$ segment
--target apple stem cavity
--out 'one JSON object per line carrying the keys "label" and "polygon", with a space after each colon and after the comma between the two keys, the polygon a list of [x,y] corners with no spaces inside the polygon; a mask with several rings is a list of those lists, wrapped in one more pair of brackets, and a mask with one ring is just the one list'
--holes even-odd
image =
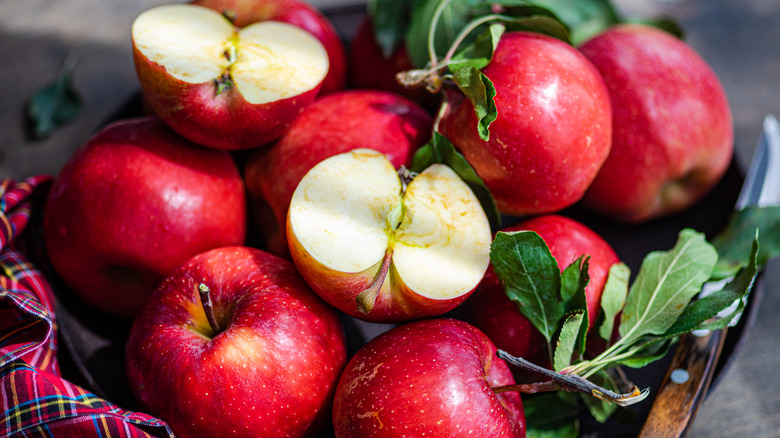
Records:
{"label": "apple stem cavity", "polygon": [[202,306],[207,318],[209,324],[212,330],[215,335],[221,332],[220,327],[215,315],[213,305],[210,294],[210,288],[203,283],[199,283],[198,289]]}
{"label": "apple stem cavity", "polygon": [[391,264],[393,251],[389,249],[385,254],[380,268],[368,288],[359,293],[355,298],[357,309],[364,314],[369,314],[374,307],[377,298],[387,276]]}
{"label": "apple stem cavity", "polygon": [[618,393],[595,384],[580,376],[569,373],[559,373],[529,362],[522,358],[513,356],[503,350],[498,349],[496,355],[501,359],[524,370],[547,377],[552,380],[525,384],[499,386],[491,389],[496,393],[515,391],[530,394],[547,391],[562,390],[569,392],[578,392],[591,395],[606,402],[613,402],[623,407],[632,405],[645,399],[649,394],[649,387],[641,391],[634,385],[628,393]]}

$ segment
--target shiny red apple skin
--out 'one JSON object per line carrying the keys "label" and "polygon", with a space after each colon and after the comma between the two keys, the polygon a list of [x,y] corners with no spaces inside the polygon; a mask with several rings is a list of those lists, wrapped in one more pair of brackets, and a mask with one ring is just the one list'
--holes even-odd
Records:
{"label": "shiny red apple skin", "polygon": [[404,44],[400,44],[389,57],[385,57],[374,35],[371,18],[366,17],[361,23],[352,40],[349,53],[349,67],[351,87],[361,89],[373,89],[389,91],[406,97],[429,109],[435,108],[439,100],[438,96],[429,92],[422,87],[407,88],[399,83],[396,79],[397,73],[414,69]]}
{"label": "shiny red apple skin", "polygon": [[612,132],[611,108],[607,91],[598,72],[584,56],[568,44],[544,35],[524,32],[509,32],[502,36],[491,63],[482,70],[496,88],[495,104],[498,112],[497,118],[490,126],[490,139],[486,142],[479,138],[473,106],[467,98],[455,103],[441,121],[440,130],[459,149],[491,191],[501,212],[508,215],[526,215],[556,212],[579,201],[601,167],[609,152]]}
{"label": "shiny red apple skin", "polygon": [[[344,334],[336,312],[313,294],[304,283],[291,263],[260,250],[246,247],[223,247],[200,254],[184,264],[162,282],[133,322],[127,344],[126,359],[128,378],[138,402],[170,425],[178,437],[285,437],[316,436],[330,426],[330,408],[335,387],[346,360]],[[225,328],[215,336],[209,336],[208,324],[199,299],[198,288],[200,283],[208,285],[217,318]]]}
{"label": "shiny red apple skin", "polygon": [[614,26],[582,44],[580,49],[598,69],[608,87],[613,109],[613,146],[608,158],[583,200],[585,206],[617,221],[635,223],[669,215],[689,207],[711,190],[724,174],[732,158],[734,138],[732,116],[726,94],[715,73],[702,57],[683,41],[659,29],[637,24]]}
{"label": "shiny red apple skin", "polygon": [[311,89],[297,95],[265,103],[253,104],[244,99],[236,87],[230,87],[217,94],[218,86],[214,80],[194,85],[172,77],[163,66],[147,58],[134,45],[133,56],[145,105],[182,136],[195,143],[212,148],[226,150],[242,150],[266,145],[282,136],[296,117],[316,98],[322,83]]}
{"label": "shiny red apple skin", "polygon": [[44,216],[44,241],[53,266],[73,292],[102,311],[127,318],[131,317],[163,278],[182,262],[203,251],[220,246],[243,244],[246,231],[246,206],[244,186],[238,169],[228,152],[203,148],[181,138],[154,116],[119,121],[104,128],[73,154],[56,178],[46,202]]}
{"label": "shiny red apple skin", "polygon": [[[588,271],[590,280],[586,288],[586,299],[590,329],[594,328],[600,312],[601,297],[611,266],[621,261],[609,243],[594,231],[580,222],[562,215],[550,214],[535,217],[505,228],[501,231],[534,231],[542,237],[562,271],[583,254],[590,256]],[[517,305],[507,297],[499,280],[491,266],[475,292],[464,305],[464,319],[484,331],[497,346],[513,355],[523,357],[532,362],[544,366],[550,366],[550,360],[544,337],[518,309]]]}
{"label": "shiny red apple skin", "polygon": [[[251,202],[260,203],[264,200],[271,209],[279,227],[271,240],[285,242],[284,232],[290,200],[299,182],[308,171],[321,161],[332,156],[360,148],[369,148],[384,153],[390,160],[394,167],[409,166],[414,152],[431,138],[433,120],[430,114],[416,103],[393,93],[375,90],[344,90],[319,98],[296,119],[284,137],[270,147],[253,153],[246,164],[244,175]],[[286,244],[273,246],[285,251]]]}
{"label": "shiny red apple skin", "polygon": [[514,384],[514,380],[507,364],[495,356],[496,348],[484,334],[469,324],[453,319],[431,319],[406,324],[386,332],[370,341],[351,358],[339,380],[334,401],[333,418],[335,433],[338,438],[348,438],[369,436],[382,438],[408,436],[424,437],[525,437],[525,417],[520,394],[515,392],[493,393],[492,387]]}
{"label": "shiny red apple skin", "polygon": [[326,94],[345,88],[347,77],[347,56],[343,41],[328,18],[317,9],[305,1],[295,0],[192,0],[192,4],[204,6],[222,13],[229,10],[235,13],[234,24],[238,27],[243,27],[258,22],[271,20],[283,22],[294,25],[314,35],[324,46],[328,54],[329,62],[329,69],[320,90],[320,94]]}

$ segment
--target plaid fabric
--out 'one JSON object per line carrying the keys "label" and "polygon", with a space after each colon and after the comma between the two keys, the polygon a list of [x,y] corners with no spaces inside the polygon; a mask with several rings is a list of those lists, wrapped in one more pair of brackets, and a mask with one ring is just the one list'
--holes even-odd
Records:
{"label": "plaid fabric", "polygon": [[56,321],[54,311],[54,296],[50,286],[39,270],[28,262],[23,252],[16,248],[17,239],[29,222],[36,191],[45,190],[49,178],[43,176],[30,178],[19,183],[9,180],[0,181],[0,394],[3,403],[0,412],[0,437],[173,437],[171,430],[164,422],[145,414],[125,411],[71,383],[61,377],[56,358]]}

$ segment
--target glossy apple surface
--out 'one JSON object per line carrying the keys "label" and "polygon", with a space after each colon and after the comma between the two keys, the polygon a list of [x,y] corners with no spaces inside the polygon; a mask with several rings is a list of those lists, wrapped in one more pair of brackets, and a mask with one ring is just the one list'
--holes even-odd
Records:
{"label": "glossy apple surface", "polygon": [[253,202],[259,204],[264,201],[271,209],[282,232],[271,232],[272,236],[279,233],[284,241],[284,231],[290,201],[297,186],[305,174],[317,164],[328,157],[360,148],[370,148],[385,154],[395,168],[410,165],[413,153],[431,138],[433,118],[417,104],[403,97],[389,92],[369,90],[349,90],[335,93],[318,99],[303,112],[292,124],[288,132],[276,143],[268,148],[254,152],[245,167],[245,178],[248,192]]}
{"label": "glossy apple surface", "polygon": [[329,60],[329,68],[320,90],[321,94],[331,93],[345,87],[347,74],[346,51],[342,41],[329,19],[313,6],[305,1],[295,0],[192,0],[192,4],[207,7],[221,13],[228,13],[233,14],[233,23],[239,27],[244,27],[257,22],[272,20],[291,24],[305,30],[315,36],[323,45],[327,52]]}
{"label": "glossy apple surface", "polygon": [[155,116],[120,121],[105,127],[76,152],[65,165],[53,184],[45,206],[44,219],[44,240],[53,266],[69,287],[80,297],[101,310],[124,317],[131,317],[164,276],[185,260],[203,251],[220,246],[243,244],[246,231],[246,210],[245,191],[238,168],[227,152],[203,148],[180,138]]}
{"label": "glossy apple surface", "polygon": [[711,190],[725,172],[733,154],[733,121],[726,94],[717,76],[705,60],[683,41],[659,29],[633,24],[613,27],[582,44],[581,50],[597,68],[608,86],[613,110],[613,147],[604,165],[582,201],[587,207],[617,221],[636,223],[678,212],[690,206]]}
{"label": "glossy apple surface", "polygon": [[[518,223],[502,230],[507,232],[518,231],[534,231],[544,240],[562,271],[582,255],[590,256],[588,271],[590,280],[586,288],[586,301],[588,310],[589,328],[594,328],[600,312],[601,297],[611,266],[620,261],[613,249],[602,237],[582,223],[561,215],[542,215]],[[475,292],[463,306],[465,319],[485,332],[496,345],[513,355],[522,357],[541,366],[550,366],[550,360],[545,338],[518,309],[517,305],[506,296],[504,289],[491,266]]]}
{"label": "glossy apple surface", "polygon": [[473,192],[450,168],[440,164],[433,164],[405,185],[385,155],[371,149],[357,149],[325,159],[306,174],[294,192],[287,220],[287,236],[292,259],[304,278],[316,293],[335,307],[356,318],[376,322],[396,322],[441,315],[464,301],[479,283],[489,263],[490,227],[483,209]]}
{"label": "glossy apple surface", "polygon": [[496,357],[496,347],[482,332],[470,325],[453,319],[434,319],[405,324],[389,331],[370,341],[350,359],[339,381],[334,401],[333,418],[334,429],[338,438],[377,437],[525,437],[525,417],[520,394],[515,392],[494,393],[491,388],[515,383],[507,364]]}
{"label": "glossy apple surface", "polygon": [[502,213],[510,215],[524,215],[556,212],[579,201],[592,181],[609,153],[612,129],[611,112],[608,93],[598,72],[584,56],[568,44],[544,35],[522,32],[509,32],[502,36],[491,62],[482,72],[494,83],[496,91],[495,103],[498,113],[497,119],[490,125],[490,139],[486,142],[479,138],[473,104],[466,98],[454,103],[441,122],[440,130],[459,149],[491,191]]}
{"label": "glossy apple surface", "polygon": [[[346,360],[344,335],[335,311],[315,296],[301,279],[290,262],[261,251],[245,247],[223,247],[200,254],[184,264],[164,280],[142,309],[132,326],[127,345],[126,360],[129,382],[139,403],[155,415],[167,422],[179,437],[246,437],[315,436],[329,426],[330,408],[335,387]],[[209,288],[219,330],[215,332],[209,323],[199,297],[200,283]]]}
{"label": "glossy apple surface", "polygon": [[314,100],[328,71],[328,56],[322,43],[309,33],[294,25],[275,21],[264,21],[238,29],[225,17],[212,9],[189,4],[171,4],[148,9],[139,15],[133,23],[131,35],[136,70],[146,104],[179,134],[194,142],[217,149],[238,150],[265,145],[282,136],[295,117]]}

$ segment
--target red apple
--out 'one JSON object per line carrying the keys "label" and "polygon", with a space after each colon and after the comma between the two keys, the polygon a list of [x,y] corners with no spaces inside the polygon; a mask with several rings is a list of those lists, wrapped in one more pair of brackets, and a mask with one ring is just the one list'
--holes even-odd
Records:
{"label": "red apple", "polygon": [[432,132],[432,118],[427,112],[410,100],[388,92],[364,90],[350,90],[336,93],[320,98],[307,108],[293,123],[285,136],[269,148],[253,152],[244,171],[248,192],[254,204],[261,204],[263,199],[271,209],[282,232],[272,232],[272,240],[286,242],[283,231],[286,221],[288,208],[295,189],[303,177],[311,168],[328,157],[360,148],[371,148],[386,155],[394,167],[409,166],[414,151],[429,140]]}
{"label": "red apple", "polygon": [[[544,240],[562,271],[583,254],[589,256],[588,272],[590,280],[586,288],[586,299],[590,329],[594,328],[600,311],[601,297],[611,266],[620,261],[613,249],[601,236],[580,222],[560,215],[543,215],[518,223],[501,231],[534,231]],[[516,303],[509,300],[498,278],[491,267],[474,293],[463,306],[465,319],[486,333],[497,346],[513,355],[521,357],[542,366],[550,366],[550,360],[544,337],[519,310]]]}
{"label": "red apple", "polygon": [[203,251],[220,246],[242,244],[245,238],[246,222],[245,191],[238,168],[227,152],[203,148],[180,138],[155,116],[117,122],[104,128],[70,158],[53,184],[45,207],[44,218],[44,240],[54,268],[73,291],[87,302],[104,311],[124,317],[131,317],[163,278],[182,262]]}
{"label": "red apple", "polygon": [[597,71],[583,55],[566,43],[544,35],[525,32],[509,32],[502,36],[491,62],[482,72],[495,84],[498,117],[490,126],[490,141],[484,141],[478,136],[477,121],[472,104],[467,98],[455,104],[441,120],[440,130],[459,149],[491,191],[501,212],[510,215],[523,215],[555,212],[578,202],[606,159],[610,148],[611,128],[611,111],[607,91]]}
{"label": "red apple", "polygon": [[453,319],[436,319],[410,323],[391,330],[370,341],[351,358],[339,380],[334,401],[333,422],[337,438],[378,437],[525,437],[525,418],[520,394],[515,392],[494,393],[493,387],[514,384],[514,379],[506,363],[496,357],[496,347],[482,332],[470,325]]}
{"label": "red apple", "polygon": [[[288,437],[315,436],[329,425],[330,408],[335,387],[346,360],[346,349],[343,331],[335,311],[320,300],[308,289],[290,262],[256,249],[245,247],[223,247],[197,255],[166,278],[140,311],[131,328],[126,349],[127,374],[136,398],[143,407],[169,424],[178,437]],[[204,284],[209,291],[209,298],[202,303],[199,292]],[[211,312],[202,304],[211,302]]]}
{"label": "red apple", "polygon": [[161,118],[180,134],[194,142],[214,148],[236,150],[261,146],[279,138],[298,114],[314,100],[328,71],[328,56],[322,43],[308,32],[291,24],[274,21],[264,21],[238,29],[223,15],[209,8],[188,4],[170,4],[156,7],[143,12],[134,21],[131,32],[135,65],[145,101]]}
{"label": "red apple", "polygon": [[354,317],[372,322],[398,322],[440,315],[456,307],[468,297],[482,278],[488,265],[491,236],[489,223],[480,203],[468,186],[453,170],[443,164],[434,164],[409,180],[402,178],[385,155],[371,149],[357,149],[324,159],[305,175],[293,194],[287,219],[287,235],[291,257],[304,278],[314,291],[333,306]]}
{"label": "red apple", "polygon": [[613,111],[612,151],[583,200],[587,207],[617,221],[636,223],[681,211],[696,202],[718,182],[727,169],[733,153],[733,132],[732,117],[726,95],[715,73],[695,51],[681,40],[661,30],[643,25],[632,24],[612,27],[579,47],[600,72],[609,90]]}
{"label": "red apple", "polygon": [[345,47],[339,35],[329,20],[318,10],[307,2],[299,0],[192,0],[192,4],[204,6],[222,13],[232,14],[234,24],[238,27],[244,27],[257,22],[272,20],[291,24],[307,31],[316,37],[323,45],[327,52],[329,60],[329,68],[320,90],[321,94],[333,92],[345,87],[347,72]]}
{"label": "red apple", "polygon": [[366,17],[361,23],[351,43],[350,50],[349,65],[351,86],[355,88],[384,90],[402,95],[428,108],[434,108],[439,99],[433,94],[424,89],[424,87],[408,88],[400,84],[396,79],[397,73],[414,69],[404,44],[400,44],[389,57],[385,57],[374,35],[371,18]]}

